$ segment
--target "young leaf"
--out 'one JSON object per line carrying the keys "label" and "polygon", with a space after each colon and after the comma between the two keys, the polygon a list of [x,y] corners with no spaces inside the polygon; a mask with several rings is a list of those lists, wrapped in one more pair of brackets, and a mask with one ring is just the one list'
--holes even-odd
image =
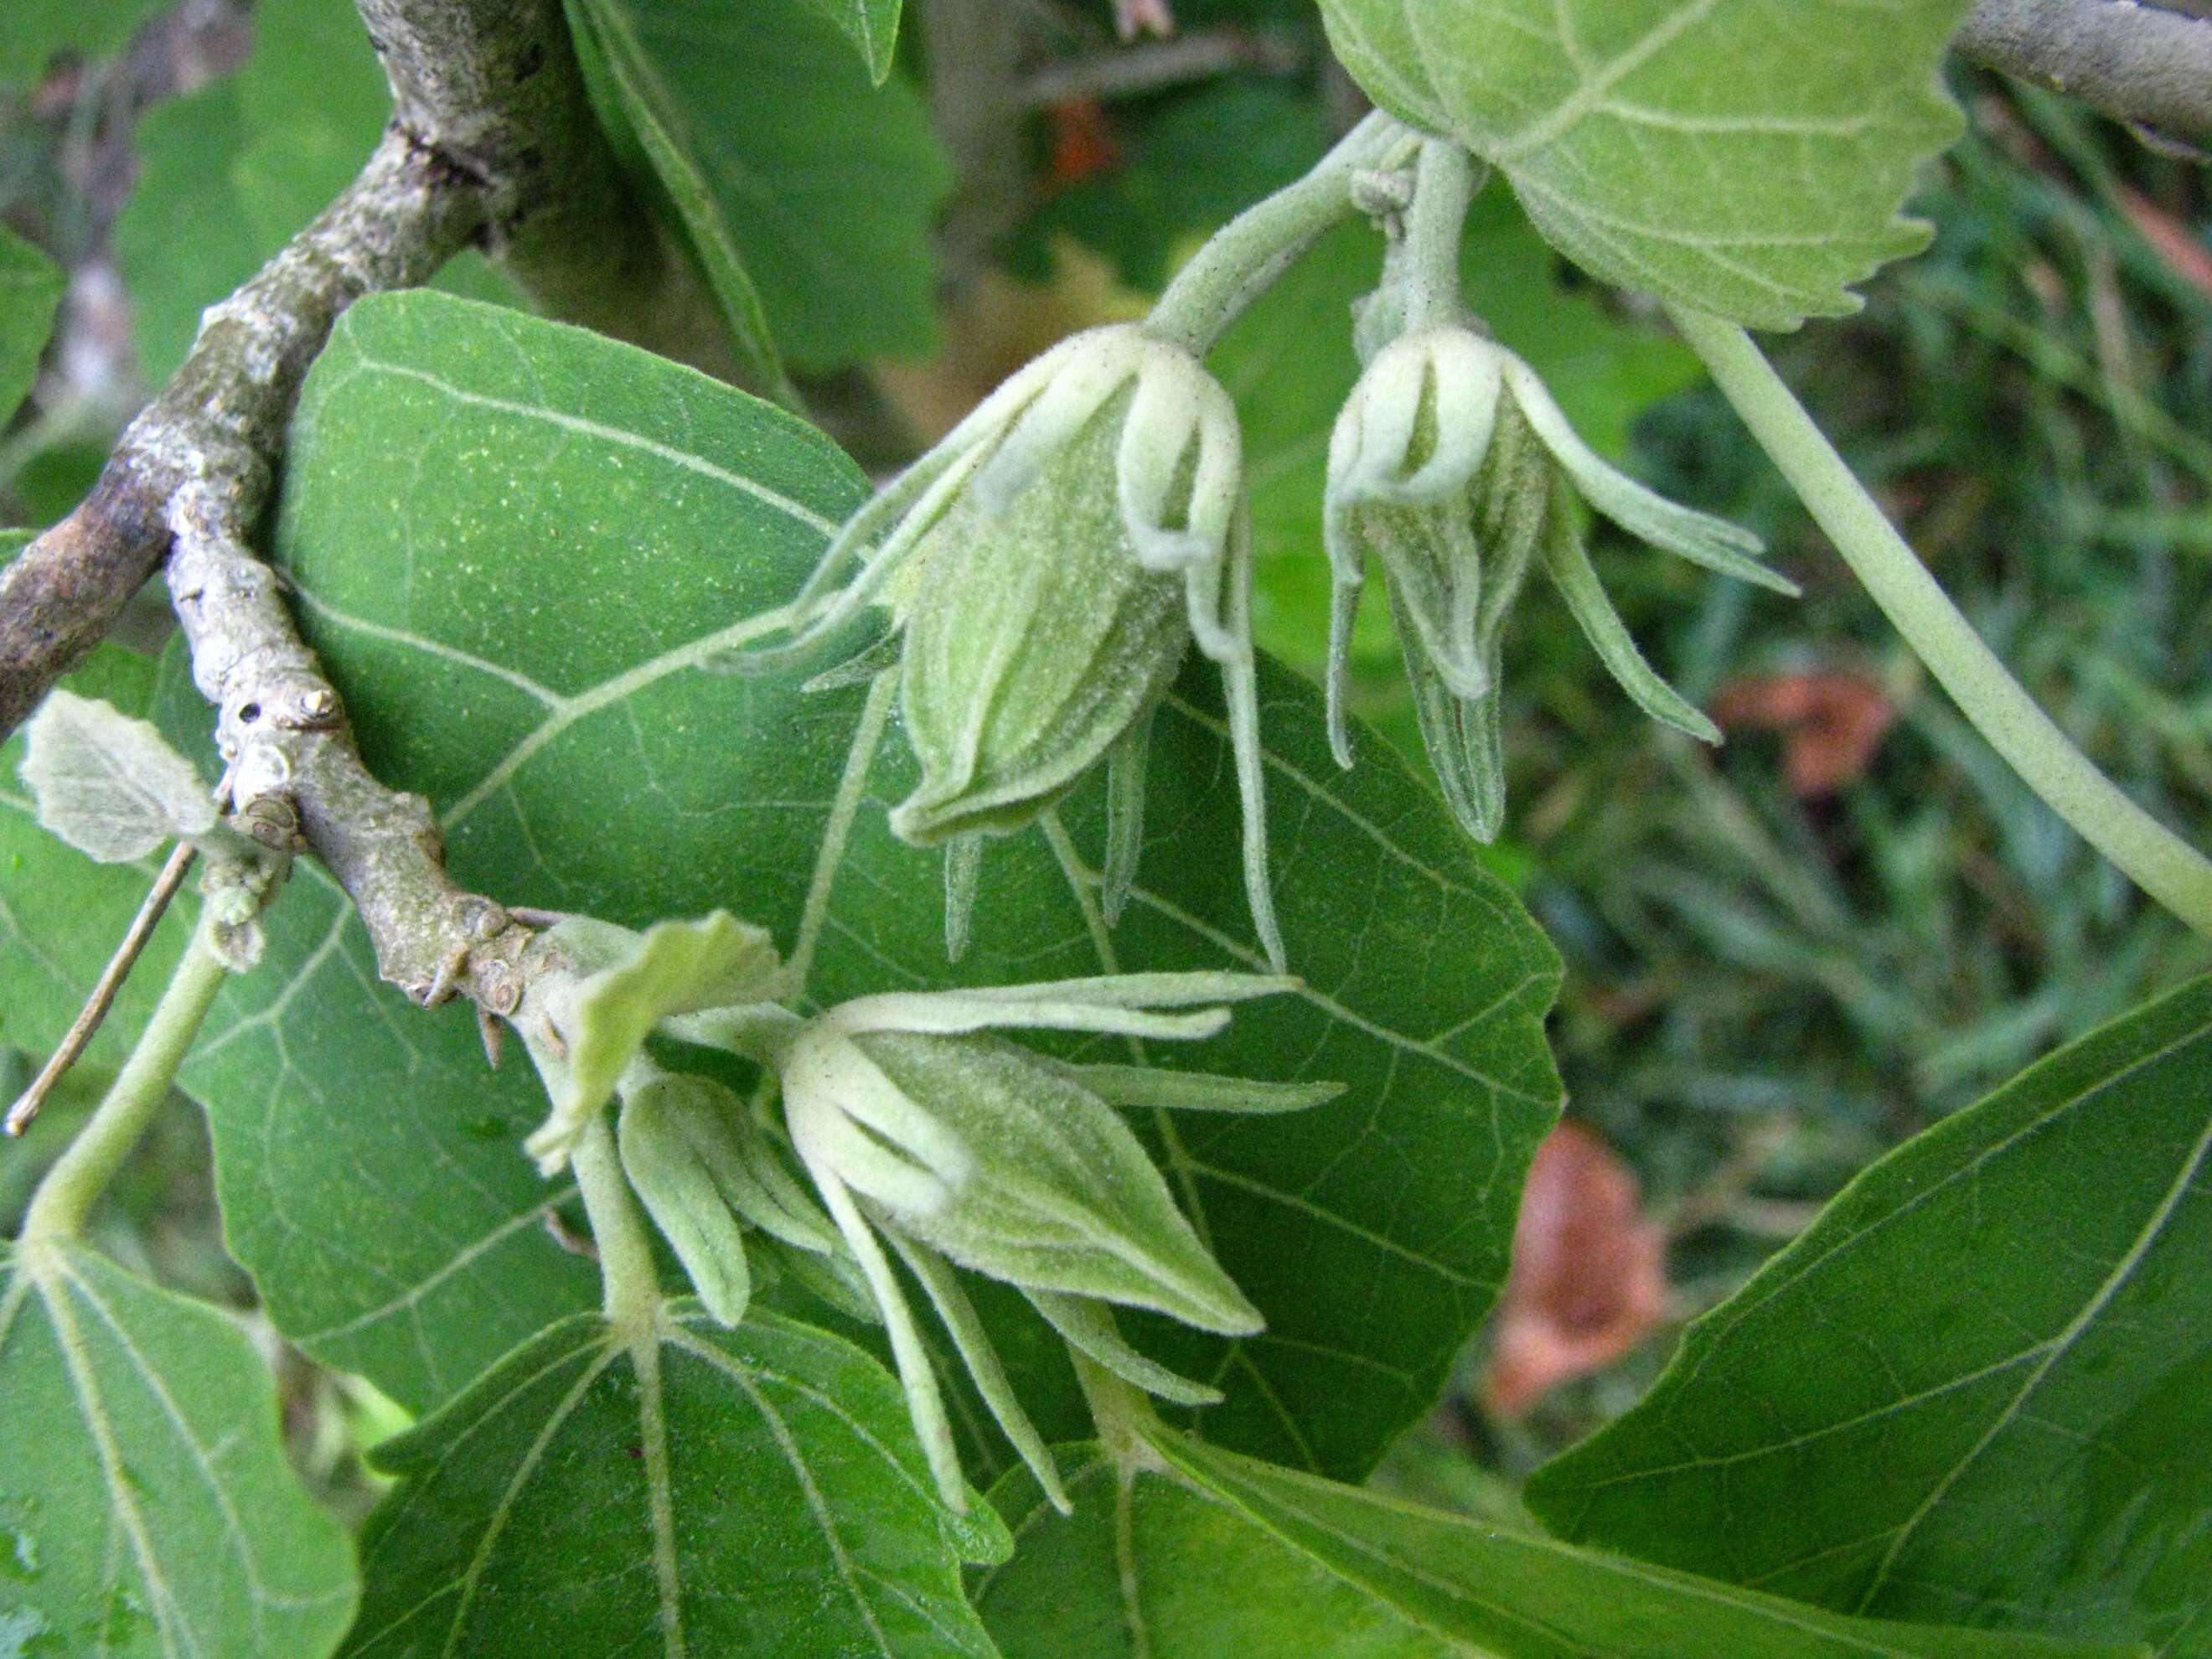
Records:
{"label": "young leaf", "polygon": [[1147,1437],[1158,1459],[1122,1474],[1094,1449],[1060,1455],[1075,1515],[1056,1516],[1025,1474],[1008,1478],[993,1494],[1022,1544],[1013,1561],[979,1577],[976,1602],[1007,1659],[1218,1659],[1219,1655],[1327,1653],[1334,1659],[1585,1659],[1586,1656],[1673,1659],[2124,1659],[2127,1650],[1843,1618],[1766,1595],[1475,1523],[1266,1464],[1164,1431]]}
{"label": "young leaf", "polygon": [[902,0],[809,0],[813,9],[836,24],[854,42],[869,68],[872,80],[879,86],[890,76],[894,63]]}
{"label": "young leaf", "polygon": [[0,1638],[11,1653],[230,1654],[321,1659],[343,1633],[356,1598],[350,1547],[343,1530],[301,1487],[283,1456],[273,1382],[244,1334],[221,1311],[145,1285],[95,1252],[66,1242],[0,1248]]}
{"label": "young leaf", "polygon": [[1858,306],[1848,287],[1927,244],[1927,227],[1899,216],[1917,166],[1956,138],[1961,124],[1937,76],[1938,61],[1969,0],[1911,0],[1871,7],[1811,0],[1322,0],[1336,53],[1376,101],[1416,126],[1456,138],[1502,171],[1546,237],[1595,276],[1759,328],[1793,329],[1808,315],[1846,314]]}
{"label": "young leaf", "polygon": [[[873,356],[921,356],[935,342],[932,222],[951,181],[918,98],[902,84],[872,88],[824,14],[831,0],[571,0],[587,12],[642,149],[679,212],[743,344],[752,304],[764,308],[768,326],[792,366],[821,373]],[[896,10],[896,0],[866,0],[868,15]],[[749,301],[738,283],[747,273],[758,297]],[[840,10],[855,10],[862,0],[842,0]]]}
{"label": "young leaf", "polygon": [[2212,1463],[2196,1455],[2212,1423],[2212,1000],[2203,979],[2061,1050],[1972,1109],[1948,1119],[1869,1170],[1737,1296],[1692,1327],[1680,1354],[1637,1409],[1537,1475],[1528,1495],[1540,1516],[1569,1536],[1838,1608],[1905,1618],[1959,1617],[2108,1638],[2142,1638],[2184,1659],[2212,1654]]}
{"label": "young leaf", "polygon": [[[457,878],[476,890],[636,925],[731,903],[791,941],[863,693],[801,694],[806,671],[755,680],[700,672],[714,652],[763,637],[863,486],[825,439],[769,406],[629,347],[518,315],[418,295],[369,299],[349,312],[306,390],[277,536],[307,629],[338,680],[379,775],[438,801]],[[1269,1321],[1257,1337],[1223,1339],[1133,1318],[1128,1336],[1163,1364],[1224,1389],[1204,1432],[1236,1446],[1354,1475],[1423,1412],[1504,1278],[1515,1193],[1559,1097],[1540,1027],[1557,959],[1510,894],[1479,870],[1433,793],[1383,752],[1348,776],[1334,766],[1312,690],[1272,672],[1261,678],[1283,927],[1308,989],[1244,1008],[1227,1035],[1151,1061],[1266,1080],[1345,1082],[1343,1097],[1283,1117],[1140,1112],[1132,1121],[1222,1266]],[[185,1085],[210,1106],[230,1237],[284,1330],[414,1406],[449,1395],[493,1339],[584,1304],[574,1268],[534,1224],[549,1196],[517,1152],[513,1126],[535,1118],[526,1067],[486,1076],[465,1014],[424,1015],[380,988],[362,935],[305,882],[270,920],[270,964],[221,1007]],[[890,836],[882,810],[913,787],[912,763],[887,745],[836,885],[810,994],[823,1006],[870,991],[1079,976],[1100,967],[1083,911],[1041,836],[1005,839],[987,860],[969,954],[946,964],[938,860]],[[1170,694],[1157,720],[1145,855],[1113,948],[1125,969],[1255,966],[1237,860],[1238,804],[1220,710],[1204,673]],[[1066,1437],[1086,1420],[1071,1373],[1017,1297],[1011,1338],[994,1328],[1042,1431]],[[1072,840],[1096,860],[1105,844],[1103,779],[1062,805]],[[1122,1043],[1066,1044],[1062,1059],[1127,1061]]]}
{"label": "young leaf", "polygon": [[368,1522],[362,1541],[364,1603],[345,1654],[355,1659],[436,1653],[712,1655],[733,1659],[861,1653],[908,1659],[995,1659],[993,1647],[961,1592],[960,1563],[1002,1559],[1012,1547],[983,1504],[960,1519],[939,1504],[893,1382],[866,1355],[826,1334],[759,1312],[738,1331],[722,1331],[699,1312],[671,1316],[634,1340],[590,1314],[562,1322],[512,1354],[435,1417],[378,1450],[376,1461],[403,1482]]}
{"label": "young leaf", "polygon": [[[20,729],[0,747],[0,1042],[40,1055],[58,1043],[82,1007],[84,997],[134,917],[158,869],[153,861],[122,866],[99,866],[38,825],[35,803],[17,781],[27,739]],[[87,1054],[90,1065],[111,1066],[119,1063],[158,996],[189,929],[198,897],[189,890],[179,895],[172,918],[156,931]],[[155,665],[115,646],[103,646],[61,685],[83,697],[96,697],[131,714],[144,714],[154,701]],[[0,560],[10,556],[28,538],[27,533],[0,532]]]}
{"label": "young leaf", "polygon": [[8,422],[32,387],[42,352],[52,333],[63,287],[62,272],[44,252],[0,225],[0,424]]}
{"label": "young leaf", "polygon": [[192,766],[146,720],[131,718],[105,702],[57,687],[26,727],[27,750],[19,774],[33,792],[41,826],[100,864],[129,863],[142,859],[174,838],[204,833],[218,820],[209,791]]}

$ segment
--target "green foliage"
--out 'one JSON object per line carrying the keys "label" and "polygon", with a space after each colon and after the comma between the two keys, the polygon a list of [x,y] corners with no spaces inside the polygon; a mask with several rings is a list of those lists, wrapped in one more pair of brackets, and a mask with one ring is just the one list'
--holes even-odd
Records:
{"label": "green foliage", "polygon": [[590,1315],[562,1321],[514,1353],[431,1419],[378,1450],[377,1462],[403,1482],[368,1524],[361,1544],[367,1594],[346,1654],[368,1659],[449,1654],[685,1652],[751,1659],[867,1653],[909,1659],[992,1659],[991,1643],[960,1593],[960,1562],[1001,1559],[1010,1547],[994,1516],[975,1501],[964,1519],[940,1507],[890,1380],[866,1355],[824,1333],[763,1314],[732,1333],[678,1310],[632,1336]]}
{"label": "green foliage", "polygon": [[[149,111],[137,131],[142,173],[115,229],[117,256],[130,293],[142,370],[156,385],[174,372],[197,334],[201,313],[246,280],[349,184],[376,143],[391,113],[389,94],[374,51],[349,0],[267,0],[254,9],[254,52],[238,74]],[[439,286],[479,298],[515,303],[514,291],[478,256],[465,253],[440,274]]]}
{"label": "green foliage", "polygon": [[21,87],[33,81],[53,58],[68,52],[89,58],[107,58],[121,51],[138,27],[162,9],[164,0],[14,0],[0,26],[0,89]]}
{"label": "green foliage", "polygon": [[1328,1659],[1444,1659],[1476,1652],[1494,1659],[1583,1659],[1583,1655],[1671,1659],[2087,1659],[2125,1651],[1835,1617],[1787,1601],[1474,1523],[1221,1451],[1174,1434],[1152,1433],[1123,1469],[1093,1449],[1064,1458],[1076,1513],[1057,1517],[1024,1475],[1012,1477],[994,1493],[1021,1547],[1013,1561],[978,1577],[977,1602],[1007,1659],[1211,1659],[1231,1654],[1327,1653]]}
{"label": "green foliage", "polygon": [[1917,165],[1955,138],[1960,124],[1936,76],[1937,62],[1967,0],[1906,0],[1872,17],[1863,8],[1803,0],[1322,0],[1332,40],[1341,59],[1376,101],[1413,125],[1455,137],[1505,173],[1544,235],[1596,276],[1763,328],[1783,328],[1856,308],[1847,286],[1927,244],[1927,228],[1897,216]]}
{"label": "green foliage", "polygon": [[1528,1494],[1539,1514],[1572,1537],[1847,1610],[1925,1619],[1959,1617],[2111,1638],[2146,1638],[2174,1656],[2212,1654],[2212,1472],[2185,1449],[2202,1440],[2212,1392],[2212,1293],[2200,1268],[2212,1242],[2212,981],[2201,981],[2054,1054],[1980,1105],[1946,1121],[1869,1170],[1738,1296],[1700,1322],[1644,1404],[1536,1477]]}
{"label": "green foliage", "polygon": [[[829,444],[791,418],[660,360],[550,324],[421,295],[368,301],[350,312],[308,385],[279,538],[308,632],[333,669],[380,774],[440,800],[456,874],[480,890],[634,925],[732,902],[789,939],[854,726],[854,693],[802,696],[795,676],[733,680],[696,672],[713,653],[762,635],[757,617],[793,593],[860,485]],[[1474,866],[1437,800],[1391,757],[1339,773],[1311,691],[1275,674],[1262,681],[1285,932],[1310,990],[1245,1009],[1227,1035],[1171,1058],[1210,1072],[1347,1082],[1343,1099],[1281,1119],[1136,1120],[1177,1195],[1271,1328],[1233,1341],[1146,1321],[1135,1340],[1185,1374],[1218,1378],[1229,1399],[1202,1417],[1210,1437],[1340,1474],[1358,1474],[1427,1403],[1503,1275],[1513,1191],[1557,1099],[1536,1021],[1553,990],[1551,953],[1506,893]],[[185,1083],[211,1109],[230,1233],[282,1329],[416,1407],[442,1399],[501,1350],[583,1301],[585,1275],[534,1224],[548,1200],[513,1144],[541,1109],[526,1073],[485,1073],[465,1017],[422,1015],[374,983],[365,941],[333,895],[302,881],[269,921],[270,968],[220,1006]],[[885,988],[1075,976],[1098,971],[1097,951],[1061,871],[1034,836],[990,845],[973,942],[956,972],[945,965],[937,859],[897,842],[872,806],[854,834],[812,981],[823,1003]],[[1127,969],[1255,965],[1233,848],[1238,814],[1222,723],[1204,676],[1170,696],[1156,732],[1151,840],[1113,949]],[[1021,1390],[1049,1435],[1080,1431],[1074,1383],[1042,1325],[977,1286]],[[1063,810],[1079,845],[1103,844],[1101,791],[1086,787]],[[869,794],[878,805],[911,787],[912,767],[888,750]]]}
{"label": "green foliage", "polygon": [[272,1379],[251,1343],[227,1315],[149,1285],[74,1242],[46,1239],[0,1249],[0,1437],[9,1449],[0,1474],[0,1650],[16,1654],[157,1655],[251,1653],[273,1659],[319,1659],[345,1631],[356,1597],[349,1544],[336,1522],[310,1500],[283,1459]]}
{"label": "green foliage", "polygon": [[[899,83],[872,87],[847,42],[824,18],[831,0],[573,0],[572,14],[586,14],[636,139],[685,228],[741,346],[762,355],[753,316],[760,309],[785,359],[801,371],[826,372],[873,356],[921,356],[936,343],[931,223],[951,185],[945,162],[915,94]],[[885,0],[866,0],[866,15],[878,18]]]}
{"label": "green foliage", "polygon": [[888,78],[894,64],[902,0],[810,0],[814,9],[834,22],[849,36],[868,65],[872,79],[879,85]]}
{"label": "green foliage", "polygon": [[42,353],[50,337],[63,289],[62,272],[44,253],[0,225],[0,424],[10,418],[31,388]]}

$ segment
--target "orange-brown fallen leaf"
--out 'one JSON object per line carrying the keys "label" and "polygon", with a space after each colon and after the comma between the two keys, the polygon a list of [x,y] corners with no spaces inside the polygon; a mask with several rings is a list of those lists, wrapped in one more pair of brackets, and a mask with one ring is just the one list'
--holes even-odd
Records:
{"label": "orange-brown fallen leaf", "polygon": [[1665,1231],[1642,1213],[1637,1178],[1599,1136],[1570,1121],[1558,1126],[1538,1148],[1522,1197],[1508,1285],[1499,1310],[1492,1358],[1483,1389],[1486,1406],[1499,1415],[1517,1416],[1557,1384],[1602,1368],[1626,1353],[1662,1321],[1666,1308]]}
{"label": "orange-brown fallen leaf", "polygon": [[1832,794],[1863,775],[1895,720],[1897,709],[1878,684],[1866,677],[1850,672],[1832,672],[1741,678],[1723,686],[1712,704],[1712,715],[1723,727],[1777,730],[1784,732],[1784,778],[1790,790],[1802,799]]}

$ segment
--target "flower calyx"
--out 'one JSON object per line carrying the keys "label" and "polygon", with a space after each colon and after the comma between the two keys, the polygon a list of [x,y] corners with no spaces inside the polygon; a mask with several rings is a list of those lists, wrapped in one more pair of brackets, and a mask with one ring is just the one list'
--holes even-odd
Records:
{"label": "flower calyx", "polygon": [[910,1412],[947,1502],[957,1508],[963,1488],[936,1376],[884,1244],[918,1279],[994,1417],[1055,1501],[1065,1503],[1055,1472],[954,1271],[956,1266],[1012,1284],[1073,1347],[1145,1390],[1188,1404],[1218,1397],[1137,1352],[1115,1330],[1110,1305],[1152,1309],[1204,1330],[1238,1336],[1261,1328],[1261,1317],[1212,1258],[1115,1106],[1136,1104],[1251,1111],[1302,1109],[1340,1092],[1334,1085],[1279,1085],[1124,1066],[1083,1067],[1048,1059],[988,1033],[1025,1027],[1192,1041],[1217,1034],[1228,1022],[1226,1003],[1292,988],[1296,981],[1233,974],[1149,974],[957,992],[872,996],[839,1006],[791,1033],[776,1063],[792,1142],[872,1288],[889,1331]]}
{"label": "flower calyx", "polygon": [[1505,623],[1530,574],[1542,571],[1617,681],[1647,714],[1704,741],[1718,742],[1718,728],[1656,674],[1637,647],[1588,558],[1583,513],[1585,505],[1643,541],[1705,568],[1794,595],[1796,587],[1759,562],[1760,539],[1736,526],[1668,501],[1603,460],[1583,441],[1529,364],[1472,327],[1455,321],[1402,332],[1375,356],[1340,415],[1332,435],[1325,514],[1327,547],[1334,578],[1328,683],[1330,737],[1340,764],[1352,764],[1345,706],[1351,629],[1370,559],[1382,563],[1425,741],[1449,804],[1468,832],[1487,842],[1502,829],[1504,788],[1498,688]]}

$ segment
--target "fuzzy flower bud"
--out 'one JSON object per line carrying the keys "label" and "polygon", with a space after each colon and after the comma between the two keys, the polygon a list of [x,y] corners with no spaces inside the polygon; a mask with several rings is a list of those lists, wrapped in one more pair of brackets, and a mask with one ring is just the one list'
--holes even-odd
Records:
{"label": "fuzzy flower bud", "polygon": [[1326,508],[1327,544],[1335,577],[1329,684],[1331,740],[1340,764],[1352,763],[1343,703],[1350,630],[1370,557],[1382,562],[1425,742],[1448,801],[1468,831],[1486,842],[1499,832],[1504,807],[1498,684],[1505,622],[1529,574],[1541,568],[1617,681],[1648,714],[1708,742],[1719,732],[1650,668],[1605,592],[1585,550],[1582,503],[1647,543],[1711,568],[1793,594],[1796,587],[1757,562],[1759,539],[1734,526],[1668,501],[1602,460],[1581,441],[1532,368],[1516,355],[1467,327],[1453,325],[1404,333],[1375,356],[1340,414],[1332,436]]}
{"label": "fuzzy flower bud", "polygon": [[792,1142],[871,1285],[886,1322],[911,1412],[949,1502],[958,1504],[961,1485],[934,1375],[910,1310],[878,1239],[889,1242],[921,1281],[986,1401],[1017,1448],[1056,1494],[1056,1476],[951,1268],[952,1264],[1015,1285],[1073,1346],[1144,1388],[1185,1402],[1218,1397],[1139,1355],[1117,1335],[1106,1304],[1156,1310],[1205,1330],[1242,1335],[1261,1328],[1261,1318],[1200,1242],[1115,1104],[1255,1111],[1297,1109],[1333,1097],[1333,1085],[1273,1085],[1125,1066],[1073,1067],[983,1033],[994,1028],[1054,1028],[1170,1039],[1208,1037],[1227,1024],[1224,1007],[1163,1012],[1269,994],[1296,982],[1218,973],[1131,975],[972,992],[873,996],[842,1005],[806,1023],[784,1042],[775,1061]]}
{"label": "fuzzy flower bud", "polygon": [[[1062,343],[1011,378],[939,445],[845,525],[791,609],[805,627],[791,644],[738,657],[730,665],[757,671],[830,639],[870,606],[889,611],[895,645],[866,652],[855,665],[872,675],[896,665],[903,726],[921,769],[920,784],[891,813],[893,830],[913,845],[933,845],[1024,829],[1109,757],[1138,779],[1148,722],[1194,641],[1224,672],[1247,821],[1246,877],[1256,928],[1272,959],[1282,959],[1267,883],[1249,615],[1249,554],[1237,419],[1228,395],[1191,353],[1132,324],[1094,329]],[[1118,822],[1109,838],[1107,910],[1128,886],[1142,796],[1135,786],[1115,791]]]}

